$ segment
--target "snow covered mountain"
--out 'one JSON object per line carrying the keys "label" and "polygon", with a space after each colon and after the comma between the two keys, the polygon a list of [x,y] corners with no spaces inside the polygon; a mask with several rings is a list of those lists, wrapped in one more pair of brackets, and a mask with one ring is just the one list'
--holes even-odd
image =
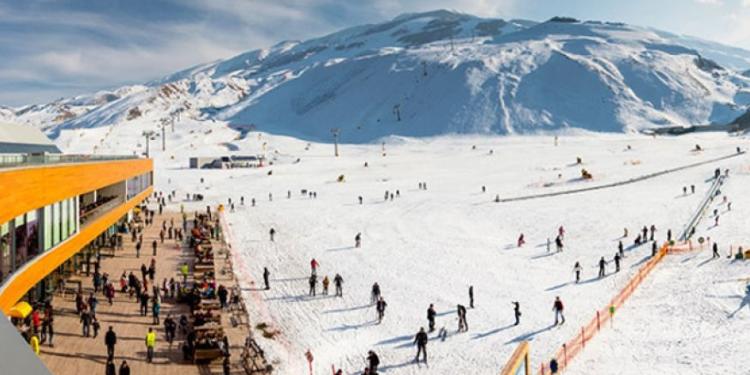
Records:
{"label": "snow covered mountain", "polygon": [[[143,130],[155,130],[163,123],[175,120],[178,133],[182,122],[200,122],[212,127],[230,127],[240,132],[227,132],[230,143],[253,129],[310,140],[331,141],[331,128],[340,128],[341,141],[354,143],[371,142],[388,135],[427,136],[451,133],[514,134],[575,128],[605,132],[635,131],[650,127],[728,123],[743,113],[750,102],[750,79],[739,72],[750,67],[748,51],[650,29],[617,23],[585,22],[560,17],[542,23],[519,20],[488,19],[442,10],[402,15],[383,23],[353,27],[322,37],[302,42],[285,41],[269,48],[251,51],[228,59],[194,67],[145,84],[12,110],[0,110],[0,115],[40,126],[56,139],[75,131],[78,138],[86,138],[86,129],[128,126],[139,136]],[[79,142],[108,143],[98,131],[93,140]]]}

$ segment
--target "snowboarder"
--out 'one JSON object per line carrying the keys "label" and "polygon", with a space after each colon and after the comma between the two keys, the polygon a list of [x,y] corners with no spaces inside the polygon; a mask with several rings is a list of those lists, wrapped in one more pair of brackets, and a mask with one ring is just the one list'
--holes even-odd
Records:
{"label": "snowboarder", "polygon": [[380,297],[377,302],[376,304],[376,308],[378,320],[378,324],[380,324],[381,323],[383,318],[384,318],[384,314],[387,304],[384,300],[383,297]]}
{"label": "snowboarder", "polygon": [[355,248],[360,248],[361,244],[361,232],[355,235]]}
{"label": "snowboarder", "polygon": [[515,323],[516,326],[520,324],[521,311],[520,310],[520,304],[518,301],[514,301],[513,303],[512,301],[514,311]]}
{"label": "snowboarder", "polygon": [[522,247],[525,243],[524,235],[525,234],[521,233],[517,241],[517,247]]}
{"label": "snowboarder", "polygon": [[337,297],[343,297],[343,293],[342,289],[343,279],[341,275],[337,273],[334,278],[335,292]]}
{"label": "snowboarder", "polygon": [[466,310],[465,306],[459,304],[458,306],[457,304],[458,326],[458,332],[464,332],[468,331],[468,324],[466,318],[466,314],[467,310]]}
{"label": "snowboarder", "polygon": [[309,295],[312,296],[316,296],[316,290],[317,278],[314,274],[310,276],[309,281],[309,287],[310,287],[309,291]]}
{"label": "snowboarder", "polygon": [[606,274],[606,266],[608,263],[604,258],[602,256],[599,262],[599,278],[601,278],[605,276]]}
{"label": "snowboarder", "polygon": [[474,309],[474,292],[473,285],[469,287],[469,292],[468,290],[470,302],[470,308]]}
{"label": "snowboarder", "polygon": [[274,228],[271,228],[269,231],[270,241],[273,242],[274,242],[274,237],[276,232]]}
{"label": "snowboarder", "polygon": [[429,327],[429,332],[433,332],[435,329],[435,324],[436,312],[433,304],[430,304],[430,305],[427,311],[427,316]]}
{"label": "snowboarder", "polygon": [[371,303],[374,304],[377,302],[381,294],[379,283],[375,282],[372,287],[371,292]]}
{"label": "snowboarder", "polygon": [[564,324],[565,322],[565,318],[563,314],[564,306],[558,295],[555,299],[553,306],[553,310],[555,313],[555,321],[554,325],[557,326],[559,321],[559,324]]}
{"label": "snowboarder", "polygon": [[270,274],[270,272],[267,267],[264,267],[263,274],[263,278],[265,286],[265,290],[269,290],[270,288],[269,280]]}
{"label": "snowboarder", "polygon": [[614,257],[614,259],[616,270],[615,272],[619,272],[620,270],[620,262],[621,258],[619,254],[620,253],[616,253]]}
{"label": "snowboarder", "polygon": [[582,269],[582,268],[579,262],[577,261],[574,266],[573,270],[575,274],[576,283],[579,283],[580,281],[580,277]]}
{"label": "snowboarder", "polygon": [[419,362],[420,352],[423,356],[423,360],[426,364],[427,360],[427,356],[426,347],[428,341],[428,337],[423,327],[422,327],[416,335],[414,342],[417,346],[418,350],[415,358],[415,362]]}

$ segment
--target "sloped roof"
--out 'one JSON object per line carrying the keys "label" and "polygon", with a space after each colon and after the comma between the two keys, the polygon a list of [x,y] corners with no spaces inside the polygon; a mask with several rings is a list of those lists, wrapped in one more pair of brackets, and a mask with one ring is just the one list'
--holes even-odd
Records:
{"label": "sloped roof", "polygon": [[35,153],[39,152],[60,153],[60,151],[55,144],[38,129],[28,125],[5,122],[0,122],[0,153]]}

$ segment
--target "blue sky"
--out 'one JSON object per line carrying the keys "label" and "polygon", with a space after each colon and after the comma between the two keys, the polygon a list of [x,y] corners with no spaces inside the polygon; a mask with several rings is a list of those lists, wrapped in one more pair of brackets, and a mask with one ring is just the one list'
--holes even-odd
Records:
{"label": "blue sky", "polygon": [[447,8],[486,17],[521,18],[541,21],[556,15],[566,15],[578,18],[625,22],[703,38],[750,49],[750,21],[750,0],[438,0],[111,0],[0,0],[0,104],[16,106],[47,102],[55,99],[133,83],[141,83],[193,65],[231,56],[249,50],[268,46],[284,39],[306,39],[357,24],[380,22],[402,13]]}

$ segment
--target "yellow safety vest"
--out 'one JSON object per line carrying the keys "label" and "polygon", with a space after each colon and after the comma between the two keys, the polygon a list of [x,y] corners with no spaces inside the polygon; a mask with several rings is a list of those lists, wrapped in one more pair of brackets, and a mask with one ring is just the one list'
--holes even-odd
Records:
{"label": "yellow safety vest", "polygon": [[155,346],[156,338],[156,334],[155,332],[151,332],[146,334],[146,343],[147,347],[153,347]]}

